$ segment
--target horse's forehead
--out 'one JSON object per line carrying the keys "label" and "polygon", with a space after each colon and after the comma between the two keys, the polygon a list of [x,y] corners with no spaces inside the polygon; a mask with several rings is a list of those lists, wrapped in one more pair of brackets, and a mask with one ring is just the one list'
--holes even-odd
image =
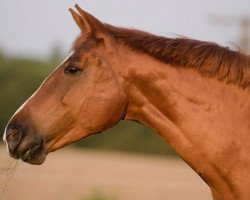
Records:
{"label": "horse's forehead", "polygon": [[84,41],[78,48],[74,49],[72,54],[70,55],[68,59],[71,60],[77,60],[75,61],[79,60],[87,58],[85,57],[92,58],[96,58],[99,53],[100,55],[100,52],[98,48],[97,49],[97,45],[86,44]]}
{"label": "horse's forehead", "polygon": [[98,57],[98,51],[95,49],[80,49],[82,48],[75,50],[66,60],[66,61],[73,62],[78,62],[83,60],[87,60],[91,59],[90,60],[94,59]]}
{"label": "horse's forehead", "polygon": [[78,52],[84,51],[88,51],[96,47],[97,45],[95,40],[91,38],[88,38],[82,37],[81,36],[77,38],[74,42],[72,48],[73,51]]}

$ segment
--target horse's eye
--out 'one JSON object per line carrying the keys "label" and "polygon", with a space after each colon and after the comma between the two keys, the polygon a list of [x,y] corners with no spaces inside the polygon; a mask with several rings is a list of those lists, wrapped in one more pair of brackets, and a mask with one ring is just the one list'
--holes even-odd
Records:
{"label": "horse's eye", "polygon": [[72,75],[79,75],[81,73],[81,69],[78,68],[74,66],[70,65],[68,66],[64,69],[65,74],[66,73]]}

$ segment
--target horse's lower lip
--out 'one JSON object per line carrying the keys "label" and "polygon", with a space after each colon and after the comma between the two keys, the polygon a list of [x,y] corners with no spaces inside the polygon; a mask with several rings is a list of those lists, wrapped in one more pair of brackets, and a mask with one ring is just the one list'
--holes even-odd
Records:
{"label": "horse's lower lip", "polygon": [[27,149],[21,159],[25,162],[28,162],[34,159],[37,159],[40,153],[42,152],[43,146],[42,144],[39,144],[35,145]]}

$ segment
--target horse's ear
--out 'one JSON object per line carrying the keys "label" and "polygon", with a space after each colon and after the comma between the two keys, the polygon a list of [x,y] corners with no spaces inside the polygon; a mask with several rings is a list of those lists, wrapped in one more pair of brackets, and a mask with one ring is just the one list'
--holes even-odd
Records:
{"label": "horse's ear", "polygon": [[72,9],[70,7],[69,11],[70,11],[73,18],[76,23],[83,33],[84,32],[89,32],[87,31],[91,28],[86,26],[88,25],[83,21],[83,20],[81,16]]}
{"label": "horse's ear", "polygon": [[75,21],[83,33],[88,36],[93,36],[97,38],[103,37],[102,36],[105,32],[106,34],[106,29],[103,23],[88,13],[83,10],[76,4],[75,6],[79,13],[79,14],[74,11],[73,9],[69,9]]}

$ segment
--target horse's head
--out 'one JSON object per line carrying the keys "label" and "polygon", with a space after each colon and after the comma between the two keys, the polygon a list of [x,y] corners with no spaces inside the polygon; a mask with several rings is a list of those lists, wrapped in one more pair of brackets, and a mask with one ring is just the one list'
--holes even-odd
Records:
{"label": "horse's head", "polygon": [[6,128],[4,136],[10,155],[15,158],[20,159],[32,164],[40,164],[44,162],[46,155],[50,152],[81,139],[91,134],[100,132],[114,125],[123,117],[126,105],[126,101],[121,81],[117,75],[115,52],[115,41],[102,23],[76,5],[79,14],[71,9],[69,9],[75,21],[82,31],[82,33],[75,43],[73,52],[44,82],[31,98],[26,101],[10,120]]}

